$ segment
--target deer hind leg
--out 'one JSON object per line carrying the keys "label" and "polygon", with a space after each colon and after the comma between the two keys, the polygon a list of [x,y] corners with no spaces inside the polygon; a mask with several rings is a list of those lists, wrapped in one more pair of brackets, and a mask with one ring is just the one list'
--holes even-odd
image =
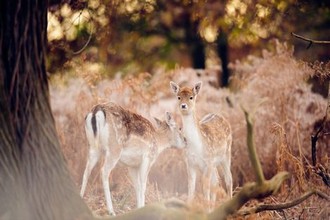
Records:
{"label": "deer hind leg", "polygon": [[229,161],[225,161],[222,163],[223,173],[223,177],[225,182],[226,188],[227,193],[230,198],[232,197],[232,193],[233,189],[232,191],[233,186],[232,175],[230,168],[230,159]]}
{"label": "deer hind leg", "polygon": [[143,207],[145,204],[145,196],[147,181],[151,165],[150,160],[146,155],[142,160],[142,162],[139,167],[130,167],[128,168],[130,176],[131,179],[136,193],[137,207],[138,208]]}
{"label": "deer hind leg", "polygon": [[106,153],[104,163],[102,169],[102,179],[103,187],[105,194],[107,207],[110,215],[115,215],[112,202],[110,189],[109,182],[109,176],[111,172],[111,171],[115,166],[120,158],[120,152],[116,155],[111,155],[110,150],[106,150]]}
{"label": "deer hind leg", "polygon": [[210,196],[211,182],[212,169],[211,165],[208,165],[205,169],[203,173],[202,180],[202,184],[204,197],[207,202],[211,201],[210,200]]}
{"label": "deer hind leg", "polygon": [[80,195],[82,198],[85,192],[88,180],[91,173],[96,164],[99,160],[100,156],[100,150],[92,147],[89,148],[89,153],[86,166],[83,177],[82,185],[80,193]]}
{"label": "deer hind leg", "polygon": [[210,202],[211,200],[212,209],[214,208],[216,200],[218,189],[219,191],[219,186],[220,182],[219,175],[218,171],[216,167],[213,167],[211,177],[211,195]]}
{"label": "deer hind leg", "polygon": [[142,162],[139,169],[141,190],[140,193],[140,200],[137,204],[137,206],[138,208],[144,206],[145,204],[145,195],[148,178],[148,176],[151,166],[151,160],[148,155],[145,155],[143,158]]}
{"label": "deer hind leg", "polygon": [[136,195],[137,205],[138,206],[140,199],[141,179],[140,181],[139,168],[137,167],[128,167],[129,174],[132,181],[133,186],[135,190]]}

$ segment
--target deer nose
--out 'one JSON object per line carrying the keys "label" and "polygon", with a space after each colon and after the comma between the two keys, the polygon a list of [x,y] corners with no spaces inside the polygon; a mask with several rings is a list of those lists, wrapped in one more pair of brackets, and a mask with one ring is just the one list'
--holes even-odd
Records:
{"label": "deer nose", "polygon": [[181,104],[181,109],[187,109],[188,107],[186,103],[182,103],[184,104]]}

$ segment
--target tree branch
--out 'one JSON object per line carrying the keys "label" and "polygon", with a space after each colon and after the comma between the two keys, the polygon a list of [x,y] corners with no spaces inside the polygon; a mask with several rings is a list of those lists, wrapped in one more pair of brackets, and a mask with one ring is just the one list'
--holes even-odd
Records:
{"label": "tree branch", "polygon": [[309,42],[309,44],[306,49],[309,49],[312,45],[313,43],[318,44],[330,44],[330,41],[325,41],[315,40],[308,38],[302,36],[294,33],[293,32],[290,34],[297,38],[305,41]]}
{"label": "tree branch", "polygon": [[266,197],[275,194],[278,190],[283,182],[290,176],[287,172],[280,172],[274,176],[271,180],[267,180],[261,185],[254,182],[245,184],[241,190],[230,200],[224,203],[218,208],[208,215],[208,220],[219,220],[226,219],[230,215],[234,214],[238,210],[247,202],[252,199],[258,199]]}
{"label": "tree branch", "polygon": [[275,204],[262,204],[255,206],[255,207],[243,210],[237,213],[239,215],[247,215],[261,212],[266,211],[281,210],[290,208],[297,205],[301,203],[313,195],[316,195],[322,198],[323,199],[330,201],[330,197],[324,193],[320,191],[316,190],[312,190],[307,192],[300,197],[291,201],[285,203]]}
{"label": "tree branch", "polygon": [[254,142],[253,127],[251,118],[247,111],[243,109],[244,112],[247,125],[247,133],[248,133],[247,137],[247,141],[249,156],[251,162],[253,167],[256,178],[258,184],[262,185],[265,180],[262,168],[255,149]]}
{"label": "tree branch", "polygon": [[312,164],[316,173],[320,176],[321,176],[324,183],[329,187],[330,187],[330,176],[327,172],[325,168],[320,164],[317,164],[316,157],[316,148],[318,139],[320,134],[323,135],[326,133],[322,130],[324,130],[325,124],[330,117],[330,83],[329,81],[328,94],[328,99],[327,106],[326,110],[325,115],[320,126],[315,134],[311,136],[311,148],[312,160]]}

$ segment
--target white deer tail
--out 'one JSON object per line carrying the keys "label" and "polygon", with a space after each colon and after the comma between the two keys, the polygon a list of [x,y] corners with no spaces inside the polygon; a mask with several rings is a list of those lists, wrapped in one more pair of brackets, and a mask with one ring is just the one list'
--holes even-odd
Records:
{"label": "white deer tail", "polygon": [[85,119],[85,127],[86,135],[90,145],[92,145],[96,148],[99,148],[100,142],[101,141],[100,138],[101,134],[106,122],[106,115],[103,109],[99,108],[97,108],[92,111],[93,112],[88,113]]}

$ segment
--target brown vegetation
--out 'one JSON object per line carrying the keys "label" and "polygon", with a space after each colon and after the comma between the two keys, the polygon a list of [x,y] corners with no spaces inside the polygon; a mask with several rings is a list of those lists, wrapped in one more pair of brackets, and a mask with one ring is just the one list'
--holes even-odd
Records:
{"label": "brown vegetation", "polygon": [[[163,117],[165,110],[174,113],[179,124],[180,117],[175,111],[176,104],[169,87],[169,81],[183,82],[189,85],[201,80],[203,81],[203,91],[198,98],[197,113],[201,116],[212,112],[224,115],[230,122],[233,130],[232,163],[232,173],[236,192],[246,182],[255,180],[246,145],[246,124],[241,106],[254,113],[254,137],[258,153],[266,180],[272,178],[277,172],[287,170],[291,175],[289,180],[284,182],[279,193],[259,202],[275,204],[282,203],[295,199],[310,189],[317,189],[329,195],[330,190],[312,168],[310,136],[318,129],[317,124],[324,116],[328,101],[320,95],[312,92],[312,86],[307,81],[315,74],[314,70],[305,63],[297,61],[292,55],[293,51],[284,44],[276,44],[276,52],[263,51],[263,57],[249,57],[245,62],[237,62],[231,65],[233,73],[230,89],[220,89],[213,86],[217,76],[210,71],[198,72],[191,69],[177,69],[169,72],[161,71],[152,75],[145,73],[120,79],[102,79],[96,70],[86,68],[88,62],[77,68],[75,75],[80,77],[73,79],[64,78],[64,82],[59,83],[60,75],[52,80],[51,93],[51,102],[62,147],[73,178],[79,189],[87,155],[87,142],[84,131],[84,118],[91,106],[99,102],[111,101],[131,109],[153,121],[152,117]],[[147,203],[174,197],[185,200],[187,191],[186,170],[181,150],[167,149],[159,158],[150,173],[146,196]],[[311,197],[307,200],[289,210],[254,214],[255,218],[273,219],[283,217],[310,219],[329,215],[330,210],[329,203],[317,197]],[[110,178],[115,211],[120,214],[134,208],[136,203],[133,188],[123,167],[116,167]],[[96,214],[103,215],[107,213],[100,177],[100,166],[96,166],[92,173],[85,198],[89,206]],[[325,137],[318,139],[317,161],[326,168],[330,167],[329,153],[330,139]],[[200,196],[193,205],[203,208],[206,204]],[[249,201],[245,208],[256,205],[256,201]],[[322,77],[329,80],[329,72]],[[253,108],[261,101],[259,107]],[[219,188],[219,195],[223,192]]]}

